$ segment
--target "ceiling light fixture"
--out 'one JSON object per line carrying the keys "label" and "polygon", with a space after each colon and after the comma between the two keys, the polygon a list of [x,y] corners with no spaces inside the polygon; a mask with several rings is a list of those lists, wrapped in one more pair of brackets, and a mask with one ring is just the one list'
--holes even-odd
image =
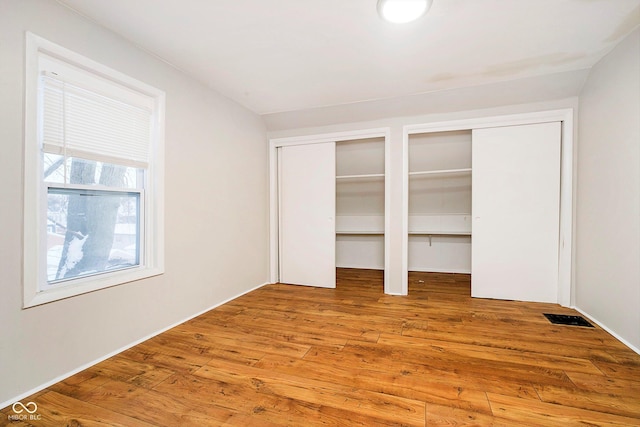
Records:
{"label": "ceiling light fixture", "polygon": [[377,7],[378,12],[382,18],[389,22],[396,23],[407,23],[416,20],[425,14],[431,6],[433,0],[378,0]]}

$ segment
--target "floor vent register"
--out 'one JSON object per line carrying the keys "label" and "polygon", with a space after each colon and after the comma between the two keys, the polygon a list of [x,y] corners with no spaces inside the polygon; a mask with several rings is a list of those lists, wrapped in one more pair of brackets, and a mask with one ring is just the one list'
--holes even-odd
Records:
{"label": "floor vent register", "polygon": [[589,322],[581,316],[554,314],[543,313],[546,318],[553,324],[567,325],[574,326],[589,327],[593,328],[594,326]]}

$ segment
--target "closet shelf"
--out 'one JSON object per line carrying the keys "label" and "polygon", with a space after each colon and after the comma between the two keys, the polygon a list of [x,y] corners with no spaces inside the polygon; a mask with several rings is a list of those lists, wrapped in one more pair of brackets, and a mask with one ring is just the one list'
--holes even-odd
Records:
{"label": "closet shelf", "polygon": [[409,213],[410,218],[411,217],[457,217],[462,216],[471,217],[471,212],[443,212],[441,213]]}
{"label": "closet shelf", "polygon": [[379,173],[381,174],[370,174],[348,175],[340,175],[336,176],[337,181],[338,180],[357,179],[371,179],[384,178],[385,174],[383,173]]}
{"label": "closet shelf", "polygon": [[341,235],[384,235],[384,231],[382,230],[336,230],[336,234]]}
{"label": "closet shelf", "polygon": [[430,235],[434,236],[438,235],[447,236],[470,236],[473,234],[469,231],[426,231],[428,230],[422,231],[409,231],[408,234],[411,235]]}
{"label": "closet shelf", "polygon": [[458,174],[465,173],[471,173],[472,169],[470,168],[462,168],[460,169],[453,169],[439,170],[423,171],[409,172],[409,176],[414,176],[435,175]]}

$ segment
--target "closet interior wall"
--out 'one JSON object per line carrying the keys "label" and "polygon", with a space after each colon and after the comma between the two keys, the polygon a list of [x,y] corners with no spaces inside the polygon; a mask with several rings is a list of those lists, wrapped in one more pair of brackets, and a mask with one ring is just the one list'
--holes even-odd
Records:
{"label": "closet interior wall", "polygon": [[413,134],[409,136],[409,178],[408,271],[458,273],[471,273],[471,143],[472,135],[471,130],[436,132]]}
{"label": "closet interior wall", "polygon": [[336,142],[336,266],[344,268],[358,268],[383,270],[385,265],[384,249],[385,205],[385,139],[381,137]]}

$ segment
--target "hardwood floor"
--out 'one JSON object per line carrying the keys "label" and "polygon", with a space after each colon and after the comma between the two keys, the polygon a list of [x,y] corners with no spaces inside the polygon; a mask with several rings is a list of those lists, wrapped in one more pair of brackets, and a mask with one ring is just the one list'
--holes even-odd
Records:
{"label": "hardwood floor", "polygon": [[578,314],[558,305],[471,299],[468,275],[411,273],[409,297],[383,295],[381,271],[339,269],[337,290],[275,284],[265,286],[130,349],[24,400],[37,403],[40,420],[9,422],[10,406],[0,412],[0,424],[48,426],[311,426],[315,425],[408,426],[636,426],[640,425],[640,357],[601,329],[551,325],[541,313]]}

